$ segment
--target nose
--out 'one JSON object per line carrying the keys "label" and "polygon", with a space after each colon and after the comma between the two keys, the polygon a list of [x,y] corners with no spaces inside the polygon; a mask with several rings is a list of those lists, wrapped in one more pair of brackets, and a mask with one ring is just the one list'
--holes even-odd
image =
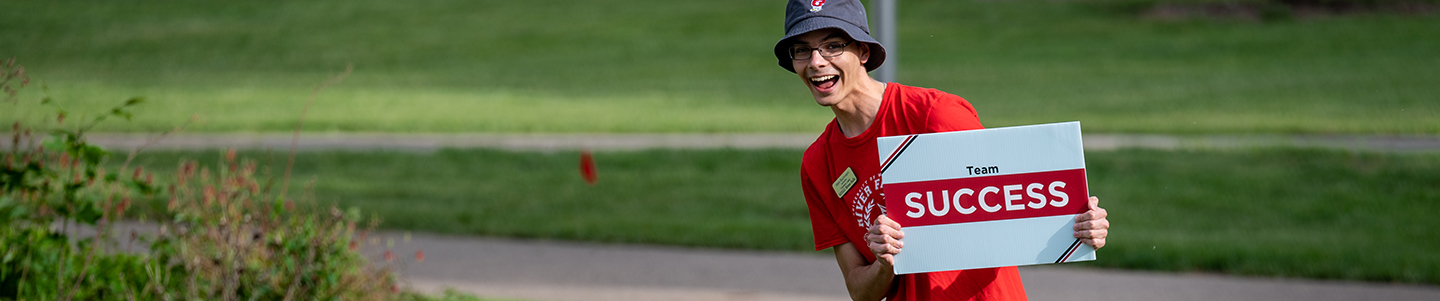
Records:
{"label": "nose", "polygon": [[810,67],[816,69],[827,66],[830,61],[822,55],[820,53],[819,49],[812,49],[811,52],[811,56],[807,63],[807,67]]}

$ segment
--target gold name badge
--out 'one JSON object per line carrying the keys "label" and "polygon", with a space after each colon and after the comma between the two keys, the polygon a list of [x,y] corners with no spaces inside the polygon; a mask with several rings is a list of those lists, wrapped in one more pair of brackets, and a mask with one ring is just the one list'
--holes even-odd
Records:
{"label": "gold name badge", "polygon": [[836,180],[832,185],[832,187],[835,191],[837,197],[842,197],[855,185],[858,180],[852,169],[847,167],[847,168]]}

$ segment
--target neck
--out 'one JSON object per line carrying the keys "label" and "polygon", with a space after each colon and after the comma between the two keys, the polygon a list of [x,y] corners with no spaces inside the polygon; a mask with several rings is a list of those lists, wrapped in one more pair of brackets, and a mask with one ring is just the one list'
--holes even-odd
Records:
{"label": "neck", "polygon": [[872,79],[868,79],[867,83],[861,85],[843,100],[830,107],[835,115],[843,134],[848,138],[853,138],[865,132],[873,122],[881,104],[886,84]]}

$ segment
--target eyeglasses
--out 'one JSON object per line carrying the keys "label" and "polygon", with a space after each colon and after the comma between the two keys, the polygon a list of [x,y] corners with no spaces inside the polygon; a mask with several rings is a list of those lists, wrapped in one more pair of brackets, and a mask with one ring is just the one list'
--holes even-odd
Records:
{"label": "eyeglasses", "polygon": [[843,53],[845,48],[853,42],[830,42],[822,44],[819,48],[811,48],[805,45],[796,45],[789,48],[789,54],[792,60],[801,61],[811,59],[814,51],[818,49],[823,57],[835,57]]}

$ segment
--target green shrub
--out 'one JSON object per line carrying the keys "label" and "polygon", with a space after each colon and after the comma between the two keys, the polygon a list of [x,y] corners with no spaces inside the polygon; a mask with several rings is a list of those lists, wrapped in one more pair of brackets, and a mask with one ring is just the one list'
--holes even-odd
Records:
{"label": "green shrub", "polygon": [[[10,149],[4,152],[0,172],[0,300],[385,300],[402,298],[394,274],[387,266],[372,266],[358,250],[356,223],[361,220],[357,210],[343,211],[332,206],[323,212],[295,208],[296,202],[286,198],[288,179],[276,182],[273,177],[257,174],[258,167],[253,161],[237,158],[232,150],[215,168],[190,161],[179,163],[175,183],[155,183],[151,173],[129,166],[133,153],[118,170],[107,170],[101,165],[112,153],[84,141],[85,131],[110,117],[131,118],[130,108],[143,102],[135,97],[112,109],[78,124],[66,122],[68,113],[46,97],[39,103],[56,108],[47,129],[37,130],[19,122],[12,123]],[[115,234],[114,223],[125,215],[132,203],[152,198],[168,198],[156,234],[130,232],[127,238]],[[6,93],[6,106],[19,106],[15,91],[30,84],[22,68],[11,59],[5,63],[0,83]],[[127,245],[139,242],[149,247],[140,252],[127,252],[118,245],[122,237]],[[95,231],[93,235],[80,235],[81,228]]]}

